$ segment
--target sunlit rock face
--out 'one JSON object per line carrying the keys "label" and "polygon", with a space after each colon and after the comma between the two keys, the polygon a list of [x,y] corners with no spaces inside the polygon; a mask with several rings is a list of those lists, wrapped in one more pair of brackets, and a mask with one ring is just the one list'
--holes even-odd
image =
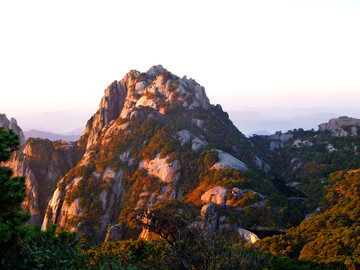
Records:
{"label": "sunlit rock face", "polygon": [[27,195],[22,205],[24,210],[30,214],[30,218],[29,223],[30,225],[41,224],[42,218],[40,211],[39,192],[38,182],[33,172],[30,168],[27,156],[19,152],[16,152],[11,159],[7,164],[13,171],[15,176],[21,176],[25,177],[25,182],[27,190]]}
{"label": "sunlit rock face", "polygon": [[352,136],[356,136],[359,134],[360,124],[360,119],[353,118],[345,116],[340,116],[342,117],[330,119],[328,123],[323,123],[318,126],[320,131],[326,131],[326,130],[330,131],[333,136],[341,137]]}
{"label": "sunlit rock face", "polygon": [[227,168],[231,168],[236,169],[242,171],[247,171],[248,169],[245,163],[239,160],[231,155],[220,150],[217,150],[219,161],[215,164],[213,166],[214,169],[218,170],[222,170]]}
{"label": "sunlit rock face", "polygon": [[237,228],[237,231],[241,237],[242,236],[248,243],[254,244],[257,241],[259,240],[258,236],[250,231],[249,231],[241,228]]}
{"label": "sunlit rock face", "polygon": [[51,194],[56,187],[57,181],[67,173],[75,164],[73,146],[65,141],[52,142],[48,140],[29,138],[26,142],[22,150],[15,151],[7,165],[13,170],[15,176],[21,176],[25,177],[25,182],[27,189],[27,195],[23,203],[23,209],[30,214],[29,225],[41,224],[45,214],[46,208],[51,196]]}
{"label": "sunlit rock face", "polygon": [[226,195],[228,191],[227,189],[220,186],[218,186],[211,189],[206,192],[201,196],[201,200],[206,203],[212,203],[225,206],[226,202]]}
{"label": "sunlit rock face", "polygon": [[86,149],[89,149],[95,142],[101,133],[104,126],[108,124],[119,116],[123,108],[127,92],[128,86],[133,81],[130,73],[123,80],[119,82],[115,81],[109,85],[106,89],[103,97],[101,100],[98,111],[94,114],[90,120],[88,121],[82,136],[87,139]]}
{"label": "sunlit rock face", "polygon": [[[167,113],[175,106],[181,104],[184,108],[193,109],[199,107],[207,109],[211,106],[208,97],[206,96],[205,89],[194,80],[185,77],[181,79],[169,72],[160,65],[151,67],[145,74],[135,70],[128,72],[121,81],[115,81],[109,85],[106,89],[97,111],[88,122],[82,136],[87,139],[86,148],[89,149],[96,141],[105,126],[119,117],[126,119],[132,117],[136,117],[139,115],[133,114],[138,107],[149,107],[163,114]],[[198,125],[202,124],[201,119],[195,123]]]}
{"label": "sunlit rock face", "polygon": [[157,155],[156,158],[148,162],[144,161],[143,160],[140,164],[140,168],[144,168],[147,169],[148,173],[157,177],[163,182],[168,183],[173,182],[179,180],[180,176],[180,164],[178,160],[173,161],[169,163],[167,162],[168,158],[168,157],[161,158],[160,155]]}

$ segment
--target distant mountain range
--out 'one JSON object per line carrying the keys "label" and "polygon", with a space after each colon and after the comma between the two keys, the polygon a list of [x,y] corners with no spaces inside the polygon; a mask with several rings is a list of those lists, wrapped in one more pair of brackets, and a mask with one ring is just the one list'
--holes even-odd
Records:
{"label": "distant mountain range", "polygon": [[318,123],[326,122],[330,119],[345,115],[349,115],[360,118],[360,111],[342,108],[292,108],[286,109],[282,108],[264,109],[255,108],[252,110],[247,110],[229,111],[229,115],[235,126],[243,133],[248,136],[255,134],[262,135],[266,135],[273,134],[277,131],[287,132],[285,131],[301,128],[308,130],[313,129],[318,131]]}
{"label": "distant mountain range", "polygon": [[[81,134],[86,123],[89,118],[92,114],[92,112],[86,112],[82,113],[71,111],[49,111],[51,112],[30,113],[14,115],[13,117],[18,121],[19,126],[24,130],[38,130],[57,134],[72,135],[76,135]],[[78,129],[81,128],[81,130]]]}
{"label": "distant mountain range", "polygon": [[62,140],[70,142],[73,141],[77,141],[81,137],[81,133],[83,129],[84,128],[78,128],[80,129],[73,130],[72,133],[70,132],[67,134],[57,134],[55,133],[42,131],[34,129],[28,131],[24,131],[25,138],[27,139],[31,137],[34,138],[38,138],[52,140],[50,141]]}

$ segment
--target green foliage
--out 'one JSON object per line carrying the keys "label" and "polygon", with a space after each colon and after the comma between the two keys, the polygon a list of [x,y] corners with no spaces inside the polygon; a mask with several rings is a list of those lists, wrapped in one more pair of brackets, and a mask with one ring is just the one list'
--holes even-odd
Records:
{"label": "green foliage", "polygon": [[[164,184],[164,183],[160,181],[155,177],[149,175],[145,169],[139,169],[134,173],[128,181],[126,185],[127,193],[123,195],[122,201],[123,201],[125,206],[122,210],[121,214],[119,218],[120,221],[125,221],[129,224],[134,227],[135,226],[132,222],[131,218],[134,214],[134,209],[145,209],[147,206],[149,197],[151,193],[155,193],[159,191]],[[138,207],[137,203],[140,198],[140,194],[146,189],[147,195],[141,199],[143,199],[143,205],[139,206]]]}
{"label": "green foliage", "polygon": [[173,152],[177,149],[179,144],[178,141],[168,135],[174,132],[169,131],[173,128],[170,126],[166,126],[156,132],[152,137],[150,142],[145,146],[142,152],[142,157],[146,160],[150,160],[155,158],[157,153],[160,153],[161,158],[165,157],[169,154]]}
{"label": "green foliage", "polygon": [[324,270],[335,270],[346,269],[346,267],[341,263],[334,263],[328,264],[324,263],[320,263],[309,261],[300,261],[296,259],[292,258],[288,258],[274,257],[271,262],[270,266],[267,268],[270,270]]}
{"label": "green foliage", "polygon": [[163,242],[149,242],[141,240],[126,240],[128,241],[109,242],[100,244],[99,246],[95,246],[85,251],[85,252],[89,258],[91,268],[98,269],[162,269],[164,264],[163,261],[166,257],[166,248]]}
{"label": "green foliage", "polygon": [[210,238],[198,238],[186,242],[179,239],[175,245],[171,246],[162,241],[154,241],[132,240],[103,243],[93,247],[85,251],[90,263],[87,267],[91,269],[198,269],[263,269],[276,270],[281,269],[298,270],[345,269],[342,264],[329,264],[306,261],[300,261],[293,259],[276,257],[262,253],[257,249],[226,241],[219,235],[214,235]]}
{"label": "green foliage", "polygon": [[277,255],[295,257],[304,260],[310,260],[329,263],[336,262],[342,262],[350,269],[358,269],[360,266],[360,200],[360,170],[345,172],[340,171],[331,175],[326,197],[327,201],[325,207],[327,210],[315,216],[310,217],[302,222],[299,226],[290,230],[284,235],[276,236],[259,241],[259,245],[263,249],[271,252]]}
{"label": "green foliage", "polygon": [[204,159],[204,164],[209,170],[218,160],[218,153],[214,150],[210,151],[206,151],[206,153]]}
{"label": "green foliage", "polygon": [[159,203],[147,211],[141,211],[137,213],[137,219],[143,227],[158,235],[169,244],[165,246],[166,250],[166,259],[163,264],[164,269],[261,269],[269,264],[272,256],[265,256],[255,249],[247,249],[242,245],[227,240],[225,234],[217,233],[212,233],[204,222],[200,220],[196,221],[195,217],[199,214],[193,206],[174,200]]}
{"label": "green foliage", "polygon": [[[163,239],[172,245],[180,238],[186,240],[195,236],[191,234],[191,232],[187,228],[196,217],[198,213],[194,212],[194,208],[187,204],[176,200],[167,200],[169,201],[164,201],[157,204],[153,207],[147,210],[137,211],[136,216],[139,223],[141,225],[146,229],[159,235]],[[185,235],[190,234],[192,235]]]}
{"label": "green foliage", "polygon": [[8,161],[13,151],[17,149],[19,142],[17,135],[11,130],[6,131],[2,128],[0,128],[0,187],[1,185],[0,194],[0,246],[1,244],[0,258],[3,258],[3,252],[7,249],[16,246],[18,243],[20,238],[24,233],[24,224],[28,219],[28,215],[23,213],[21,210],[21,204],[24,200],[26,191],[25,180],[23,177],[12,177],[13,172],[2,163]]}
{"label": "green foliage", "polygon": [[[305,131],[300,129],[291,131],[293,138],[283,143],[284,147],[269,152],[270,139],[265,136],[255,136],[251,138],[253,144],[263,152],[262,156],[266,156],[266,160],[270,165],[273,173],[277,182],[296,182],[300,183],[295,192],[302,197],[309,197],[306,206],[310,212],[314,210],[323,204],[326,191],[325,187],[328,183],[328,179],[330,174],[339,170],[350,170],[360,168],[360,157],[359,153],[360,145],[360,136],[352,137],[336,137],[331,135],[330,132],[310,131]],[[297,147],[293,145],[296,140],[308,141],[313,145],[301,145]],[[327,148],[329,143],[338,150],[330,152]],[[281,191],[286,191],[284,185]]]}
{"label": "green foliage", "polygon": [[36,226],[30,229],[29,229],[25,237],[21,240],[21,244],[17,248],[17,249],[7,254],[7,259],[1,262],[2,269],[87,269],[87,258],[82,254],[76,233],[62,232],[55,236],[56,227],[52,227],[45,231],[41,231],[40,226]]}

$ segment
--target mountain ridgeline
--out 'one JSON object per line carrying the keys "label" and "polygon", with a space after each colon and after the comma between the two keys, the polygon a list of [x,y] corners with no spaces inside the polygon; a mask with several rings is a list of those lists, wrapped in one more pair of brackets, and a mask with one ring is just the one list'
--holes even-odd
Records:
{"label": "mountain ridgeline", "polygon": [[[239,235],[252,243],[267,235],[283,233],[296,226],[307,227],[305,217],[314,216],[329,209],[328,199],[336,184],[334,173],[342,176],[347,173],[360,168],[360,120],[347,117],[332,119],[328,123],[320,124],[318,131],[298,129],[268,136],[254,136],[248,139],[235,127],[220,105],[211,105],[204,88],[193,79],[180,78],[160,66],[154,66],[145,73],[133,70],[126,74],[121,81],[114,81],[106,89],[97,111],[88,121],[81,138],[76,142],[54,141],[29,138],[21,149],[14,154],[8,163],[17,175],[25,175],[28,195],[22,207],[31,213],[30,224],[41,224],[44,231],[49,225],[56,224],[59,229],[76,231],[95,241],[144,238],[148,240],[156,237],[151,231],[151,221],[139,223],[137,218],[150,209],[169,207],[169,213],[183,213],[187,208],[195,210],[192,226],[197,223],[207,233],[216,232]],[[264,249],[278,255],[282,247],[275,246],[274,241],[295,237],[291,230],[290,235],[283,238],[267,238],[263,241]],[[304,246],[298,245],[294,256],[299,257]],[[312,255],[307,252],[306,259]]]}

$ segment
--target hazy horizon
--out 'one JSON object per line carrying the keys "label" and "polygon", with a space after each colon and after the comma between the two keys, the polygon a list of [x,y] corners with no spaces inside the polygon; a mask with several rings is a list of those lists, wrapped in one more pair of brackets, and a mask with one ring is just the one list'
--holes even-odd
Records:
{"label": "hazy horizon", "polygon": [[[326,122],[330,119],[345,115],[354,118],[360,118],[360,109],[338,108],[251,108],[247,108],[236,110],[228,110],[223,106],[223,110],[227,112],[234,125],[245,135],[249,135],[258,132],[266,131],[272,134],[278,131],[285,132],[296,128],[313,129],[317,130],[317,126],[321,123]],[[85,127],[86,123],[96,111],[97,107],[92,111],[82,112],[82,113],[71,111],[58,111],[10,115],[5,112],[8,118],[14,117],[23,131],[28,131],[33,129],[41,131],[59,134],[76,135],[82,133],[81,128]]]}

